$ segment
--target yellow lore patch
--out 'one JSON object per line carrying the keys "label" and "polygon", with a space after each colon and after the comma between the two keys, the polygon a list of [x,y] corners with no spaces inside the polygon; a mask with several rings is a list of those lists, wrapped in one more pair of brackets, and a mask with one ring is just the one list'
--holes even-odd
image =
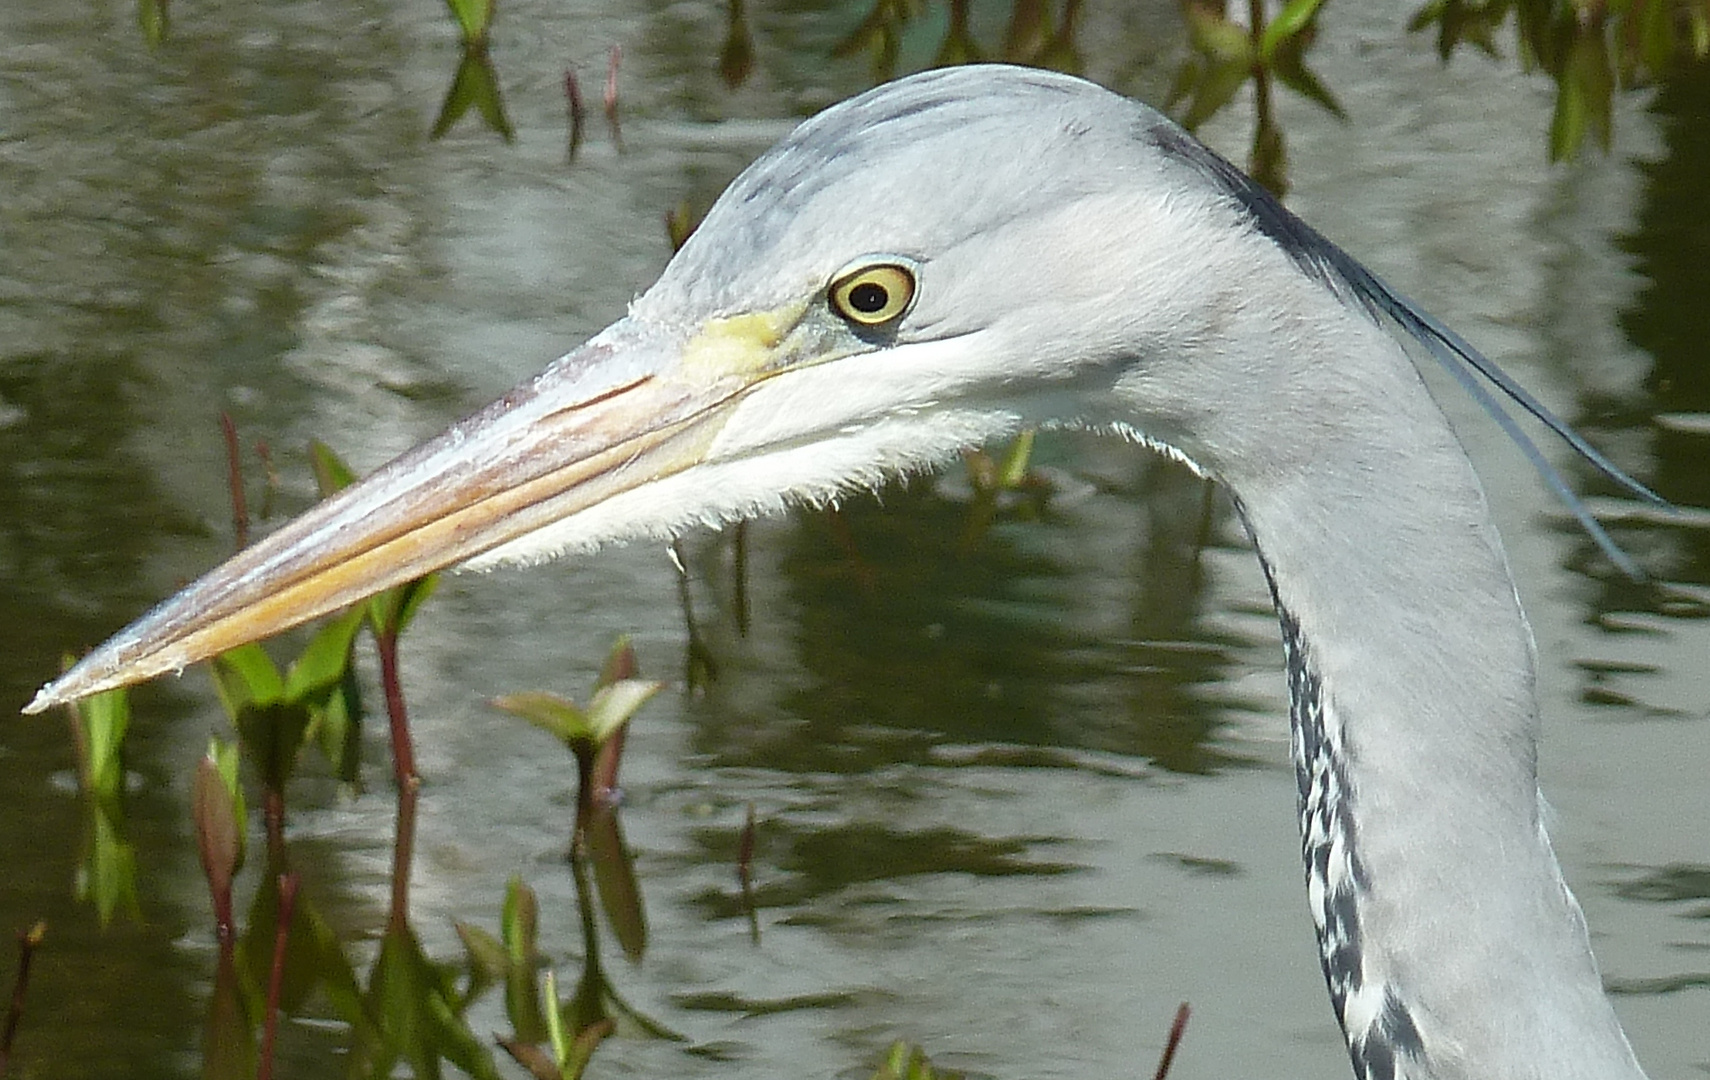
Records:
{"label": "yellow lore patch", "polygon": [[685,371],[716,377],[737,374],[759,374],[774,363],[776,349],[800,317],[801,308],[793,307],[776,311],[748,313],[709,320],[697,334],[686,343],[682,355],[682,366]]}

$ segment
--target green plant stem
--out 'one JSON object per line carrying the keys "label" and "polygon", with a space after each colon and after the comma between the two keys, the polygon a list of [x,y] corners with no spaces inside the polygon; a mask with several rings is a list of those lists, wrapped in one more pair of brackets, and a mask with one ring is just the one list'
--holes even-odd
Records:
{"label": "green plant stem", "polygon": [[1270,75],[1263,57],[1262,45],[1266,23],[1264,9],[1264,0],[1249,0],[1249,28],[1252,44],[1253,68],[1252,72],[1255,90],[1255,139],[1252,154],[1255,162],[1261,152],[1260,142],[1265,131],[1270,127],[1271,97]]}

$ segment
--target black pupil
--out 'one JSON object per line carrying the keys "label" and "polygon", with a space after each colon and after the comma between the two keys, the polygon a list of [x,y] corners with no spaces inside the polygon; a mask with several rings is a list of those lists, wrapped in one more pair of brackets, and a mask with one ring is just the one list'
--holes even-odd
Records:
{"label": "black pupil", "polygon": [[864,314],[873,314],[883,310],[889,301],[889,295],[884,286],[873,282],[862,282],[851,288],[848,294],[848,302],[853,309]]}

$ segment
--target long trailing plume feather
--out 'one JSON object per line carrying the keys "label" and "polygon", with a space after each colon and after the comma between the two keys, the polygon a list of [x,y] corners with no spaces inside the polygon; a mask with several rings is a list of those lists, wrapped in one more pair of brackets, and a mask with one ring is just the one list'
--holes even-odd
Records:
{"label": "long trailing plume feather", "polygon": [[1376,322],[1391,321],[1419,343],[1442,365],[1524,453],[1535,469],[1614,565],[1635,582],[1646,580],[1636,563],[1618,546],[1498,398],[1479,381],[1480,377],[1539,421],[1607,477],[1631,493],[1655,505],[1671,509],[1673,505],[1623,471],[1466,340],[1380,278],[1286,208],[1272,194],[1226,160],[1170,123],[1159,123],[1146,133],[1161,149],[1219,184],[1245,210],[1254,228],[1272,239],[1306,274],[1349,302],[1359,304]]}

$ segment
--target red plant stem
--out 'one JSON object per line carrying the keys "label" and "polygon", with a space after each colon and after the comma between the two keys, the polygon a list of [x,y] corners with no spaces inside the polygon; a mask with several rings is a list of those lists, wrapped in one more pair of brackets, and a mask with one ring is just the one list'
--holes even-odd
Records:
{"label": "red plant stem", "polygon": [[389,927],[401,929],[408,925],[409,886],[413,853],[417,798],[420,780],[412,775],[398,790],[398,806],[393,865]]}
{"label": "red plant stem", "polygon": [[284,834],[285,802],[283,790],[267,784],[264,788],[263,812],[265,832],[270,866],[282,869],[286,864],[286,851]]}
{"label": "red plant stem", "polygon": [[228,459],[228,473],[236,547],[241,549],[248,545],[249,518],[242,476],[241,455],[235,424],[229,413],[221,411],[220,421]]}
{"label": "red plant stem", "polygon": [[1155,1075],[1154,1080],[1164,1080],[1170,1068],[1183,1037],[1190,1014],[1189,1003],[1183,1002],[1178,1007]]}
{"label": "red plant stem", "polygon": [[585,110],[579,84],[574,71],[567,68],[564,74],[564,87],[570,124],[569,143],[569,155],[573,159],[583,139],[584,132]]}
{"label": "red plant stem", "polygon": [[266,1007],[256,1080],[271,1080],[273,1069],[274,1051],[288,940],[299,879],[296,873],[281,874],[278,880],[279,895],[274,949],[268,987]]}
{"label": "red plant stem", "polygon": [[389,721],[395,780],[400,792],[415,784],[418,778],[413,751],[413,744],[408,725],[408,717],[398,669],[398,637],[396,629],[385,628],[376,630],[375,637],[381,672],[381,678]]}
{"label": "red plant stem", "polygon": [[6,1074],[17,1029],[21,1020],[33,954],[46,934],[46,922],[39,921],[29,930],[18,933],[19,956],[12,996],[3,1031],[0,1031],[0,1078]]}
{"label": "red plant stem", "polygon": [[603,96],[604,109],[613,140],[620,152],[622,148],[622,141],[617,109],[618,99],[618,74],[622,53],[621,46],[614,44],[609,53],[608,69]]}
{"label": "red plant stem", "polygon": [[390,729],[395,779],[398,795],[398,809],[393,868],[390,920],[393,926],[402,927],[407,923],[409,882],[413,855],[416,803],[420,782],[416,769],[406,707],[398,667],[398,634],[395,628],[379,628],[375,633]]}
{"label": "red plant stem", "polygon": [[36,954],[36,949],[48,932],[48,923],[37,923],[28,930],[19,931],[17,938],[17,977],[12,984],[12,1005],[5,1014],[5,1029],[0,1030],[0,1077],[5,1077],[7,1065],[12,1057],[12,1039],[17,1036],[17,1025],[24,1016],[24,995],[29,987],[29,964]]}
{"label": "red plant stem", "polygon": [[738,861],[739,882],[745,894],[750,891],[752,880],[752,861],[755,843],[756,816],[754,803],[748,803],[746,820],[739,838]]}
{"label": "red plant stem", "polygon": [[272,516],[274,503],[280,484],[279,476],[271,457],[270,447],[266,439],[257,439],[254,444],[254,450],[263,467],[264,479],[264,493],[260,516],[265,521]]}
{"label": "red plant stem", "polygon": [[219,946],[222,951],[230,949],[235,942],[235,925],[233,917],[232,893],[229,883],[222,887],[212,887],[212,900],[216,922],[216,937]]}
{"label": "red plant stem", "polygon": [[733,566],[732,573],[734,580],[733,597],[738,634],[746,638],[750,628],[751,616],[748,588],[748,535],[747,520],[737,522],[733,530]]}

